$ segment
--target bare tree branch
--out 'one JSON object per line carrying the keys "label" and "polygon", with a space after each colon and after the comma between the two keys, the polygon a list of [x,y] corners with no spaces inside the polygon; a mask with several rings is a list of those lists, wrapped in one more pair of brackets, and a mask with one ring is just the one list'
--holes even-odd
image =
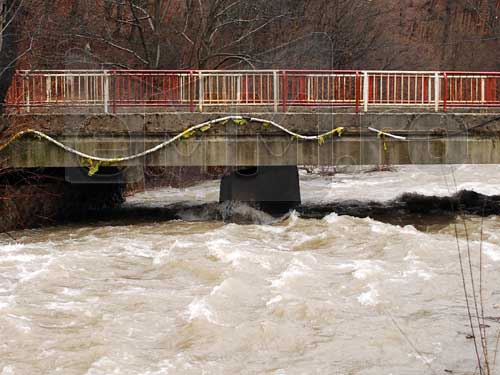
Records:
{"label": "bare tree branch", "polygon": [[85,35],[75,34],[74,36],[79,38],[83,38],[92,40],[93,39],[104,43],[112,47],[128,53],[132,55],[139,60],[145,64],[149,64],[148,60],[145,59],[133,50],[122,46],[115,43],[115,42],[108,40],[103,37],[96,35]]}

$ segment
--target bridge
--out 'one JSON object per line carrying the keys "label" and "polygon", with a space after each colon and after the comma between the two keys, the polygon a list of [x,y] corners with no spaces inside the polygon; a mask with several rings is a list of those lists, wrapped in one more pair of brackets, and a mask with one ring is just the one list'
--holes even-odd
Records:
{"label": "bridge", "polygon": [[14,76],[6,101],[7,112],[2,119],[9,135],[0,146],[0,168],[63,168],[79,171],[85,165],[90,176],[98,172],[100,167],[147,166],[231,166],[241,170],[223,179],[221,186],[221,200],[286,201],[285,208],[300,202],[297,165],[321,166],[391,164],[477,164],[500,163],[500,72],[340,71],[258,70],[246,71],[163,71],[98,70],[94,71],[18,71]]}
{"label": "bridge", "polygon": [[[259,70],[255,71],[140,71],[121,70],[63,71],[17,71],[7,97],[8,112],[3,119],[10,129],[36,129],[63,144],[86,155],[107,160],[108,165],[188,166],[193,165],[217,166],[383,164],[500,163],[500,154],[497,150],[497,134],[500,129],[500,72],[342,71]],[[0,152],[3,165],[16,168],[80,166],[82,157],[40,137],[21,137]],[[146,152],[177,136],[176,140],[150,153]],[[135,158],[123,158],[132,155],[143,155]]]}

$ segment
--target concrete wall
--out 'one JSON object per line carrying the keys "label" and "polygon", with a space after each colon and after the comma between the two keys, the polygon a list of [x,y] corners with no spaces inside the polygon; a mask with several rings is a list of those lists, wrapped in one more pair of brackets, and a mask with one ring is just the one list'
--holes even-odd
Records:
{"label": "concrete wall", "polygon": [[[252,113],[251,116],[275,121],[290,130],[305,135],[316,135],[338,127],[345,127],[343,137],[328,137],[322,146],[315,141],[292,140],[290,136],[273,127],[265,129],[260,123],[250,123],[244,126],[231,123],[215,126],[186,140],[179,141],[144,159],[130,162],[126,165],[175,166],[201,166],[304,165],[420,164],[500,163],[498,138],[500,134],[500,114],[486,113],[479,114],[465,113],[446,114],[442,113],[370,113],[364,114],[312,112],[308,113],[295,112],[291,113]],[[227,116],[227,113],[161,113],[151,114],[86,115],[82,114],[22,115],[8,117],[10,128],[33,128],[38,129],[79,150],[96,156],[117,157],[133,154],[154,146],[181,132],[190,126],[212,119]],[[0,153],[1,166],[20,168],[77,166],[81,164],[81,160],[44,141],[29,136],[20,140]],[[369,131],[368,126],[407,137],[406,141],[378,138],[376,133]]]}

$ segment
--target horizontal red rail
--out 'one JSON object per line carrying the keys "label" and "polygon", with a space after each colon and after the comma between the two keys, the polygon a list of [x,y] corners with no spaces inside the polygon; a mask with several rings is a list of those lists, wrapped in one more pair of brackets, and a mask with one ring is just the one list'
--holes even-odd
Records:
{"label": "horizontal red rail", "polygon": [[454,107],[476,108],[481,107],[500,107],[500,72],[447,72],[425,71],[289,70],[181,70],[41,70],[37,71],[17,71],[14,77],[6,99],[6,104],[10,107],[28,111],[43,107],[95,107],[107,112],[123,107],[176,107],[202,111],[207,106],[229,107],[234,106],[262,106],[285,111],[292,106],[312,106],[347,107],[360,111],[379,106],[399,108],[416,107],[429,107],[436,111]]}

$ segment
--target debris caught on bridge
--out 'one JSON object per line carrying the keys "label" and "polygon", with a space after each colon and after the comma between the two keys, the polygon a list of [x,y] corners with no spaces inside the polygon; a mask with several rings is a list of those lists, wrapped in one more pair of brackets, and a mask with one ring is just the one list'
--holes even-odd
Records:
{"label": "debris caught on bridge", "polygon": [[403,136],[398,136],[387,132],[370,127],[368,127],[369,130],[377,133],[379,137],[382,136],[387,136],[395,139],[402,140],[407,140],[407,138]]}
{"label": "debris caught on bridge", "polygon": [[385,153],[388,149],[387,144],[385,140],[385,136],[400,140],[404,140],[408,139],[406,137],[394,135],[390,133],[370,127],[368,127],[369,130],[377,133],[378,138],[382,139],[383,143],[383,146]]}
{"label": "debris caught on bridge", "polygon": [[[264,119],[232,115],[211,120],[192,126],[166,141],[142,152],[127,156],[112,158],[106,158],[84,153],[62,143],[41,131],[30,128],[19,132],[14,135],[8,140],[4,144],[0,145],[0,152],[22,136],[30,134],[52,143],[67,152],[76,155],[82,159],[82,165],[89,167],[89,177],[97,172],[100,166],[123,162],[143,157],[158,151],[180,139],[186,139],[196,134],[197,131],[206,132],[215,125],[224,125],[231,121],[236,125],[242,125],[253,122],[262,124],[266,128],[272,126],[290,135],[295,140],[316,140],[320,146],[325,143],[326,136],[336,136],[341,137],[344,130],[344,127],[338,127],[318,135],[304,135],[296,133],[273,121]],[[377,132],[379,136],[383,135],[402,140],[406,140],[405,137],[396,136],[373,128],[368,128],[372,131]]]}

